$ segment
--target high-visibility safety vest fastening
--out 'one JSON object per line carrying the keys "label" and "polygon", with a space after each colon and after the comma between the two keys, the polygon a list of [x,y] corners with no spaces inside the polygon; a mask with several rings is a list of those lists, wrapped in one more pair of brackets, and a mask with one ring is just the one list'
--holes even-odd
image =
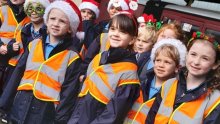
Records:
{"label": "high-visibility safety vest fastening", "polygon": [[155,99],[155,97],[145,102],[143,100],[143,96],[142,91],[140,91],[140,95],[138,99],[137,99],[132,107],[132,108],[129,112],[125,120],[124,119],[124,124],[145,124],[145,121],[147,117],[148,113],[150,110],[151,106],[152,106]]}
{"label": "high-visibility safety vest fastening", "polygon": [[79,58],[79,56],[76,52],[68,50],[65,50],[58,53],[50,57],[49,59],[45,60],[42,45],[42,40],[40,39],[36,39],[31,42],[30,43],[28,47],[29,49],[29,54],[27,59],[26,68],[23,76],[19,85],[18,90],[33,90],[33,93],[36,98],[41,100],[44,101],[51,101],[57,103],[60,99],[60,95],[61,87],[63,83],[65,78],[66,70],[71,63],[75,61]]}
{"label": "high-visibility safety vest fastening", "polygon": [[27,17],[25,17],[19,24],[17,21],[11,9],[8,5],[4,6],[1,6],[0,12],[1,18],[0,16],[2,24],[0,30],[0,37],[3,43],[7,45],[12,38],[15,38],[18,33],[23,27],[26,24],[30,22],[30,19]]}
{"label": "high-visibility safety vest fastening", "polygon": [[79,95],[79,97],[83,97],[89,93],[90,94],[97,100],[104,104],[107,104],[114,95],[116,88],[125,85],[133,84],[140,85],[138,78],[137,72],[137,65],[129,62],[120,62],[112,64],[100,65],[99,64],[101,57],[101,53],[95,56],[95,57],[89,65],[87,72],[87,76],[84,82],[83,86]]}
{"label": "high-visibility safety vest fastening", "polygon": [[157,114],[155,118],[155,124],[202,124],[204,119],[205,119],[220,102],[220,92],[219,90],[209,91],[198,98],[198,99],[191,101],[183,103],[177,108],[173,111],[174,101],[175,99],[178,82],[178,80],[174,78],[169,80],[163,85],[162,84],[161,93],[162,101]]}

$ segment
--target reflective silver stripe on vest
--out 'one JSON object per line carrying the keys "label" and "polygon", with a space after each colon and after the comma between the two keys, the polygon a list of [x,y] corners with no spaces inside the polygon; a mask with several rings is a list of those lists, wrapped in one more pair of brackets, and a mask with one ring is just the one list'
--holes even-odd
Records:
{"label": "reflective silver stripe on vest", "polygon": [[[5,5],[7,6],[1,6],[1,10],[3,15],[2,15],[4,19],[4,21],[2,23],[0,30],[0,32],[15,32],[16,28],[16,26],[10,25],[8,25],[8,21],[9,19],[8,14],[9,16],[8,9],[10,9],[11,11],[12,13],[12,11],[9,7],[10,6]],[[1,39],[4,44],[8,44],[9,42],[12,38],[5,38],[1,37]],[[15,19],[11,18],[12,19],[14,20]]]}
{"label": "reflective silver stripe on vest", "polygon": [[102,33],[100,39],[100,53],[107,50],[106,49],[107,42],[109,42],[108,39],[108,33]]}
{"label": "reflective silver stripe on vest", "polygon": [[163,92],[164,90],[163,95],[164,93],[163,99],[161,103],[159,108],[158,113],[159,114],[163,115],[167,117],[170,117],[171,113],[172,115],[173,108],[171,107],[164,106],[164,104],[168,96],[167,96],[169,91],[171,87],[174,83],[174,82],[176,79],[177,78],[173,78],[171,79],[170,79],[163,83],[162,88],[163,86]]}
{"label": "reflective silver stripe on vest", "polygon": [[209,107],[213,106],[217,99],[219,99],[220,95],[220,92],[217,90],[216,90],[213,92],[208,96],[206,98],[202,103],[196,113],[193,118],[188,117],[188,116],[181,112],[177,110],[176,112],[175,110],[175,112],[172,119],[179,123],[186,124],[184,123],[191,124],[199,124],[203,123],[204,117],[204,111],[205,113],[206,109],[209,109]]}
{"label": "reflective silver stripe on vest", "polygon": [[20,86],[24,84],[28,84],[26,83],[33,85],[34,80],[30,79],[23,79],[22,77],[20,84]]}
{"label": "reflective silver stripe on vest", "polygon": [[48,87],[40,82],[36,82],[34,88],[34,89],[39,91],[44,94],[48,94],[46,95],[49,96],[54,99],[59,100],[60,100],[60,96],[59,93],[61,93],[57,91],[49,87]]}
{"label": "reflective silver stripe on vest", "polygon": [[[68,53],[66,56],[62,56],[66,58],[64,58],[62,63],[61,64],[60,68],[57,70],[55,70],[46,65],[47,63],[53,60],[53,57],[51,57],[43,62],[44,63],[38,62],[34,62],[32,61],[34,57],[34,52],[36,49],[37,44],[40,42],[43,42],[39,39],[36,39],[31,42],[31,45],[30,50],[27,61],[25,72],[30,71],[28,70],[35,71],[40,74],[41,73],[45,74],[46,75],[57,82],[60,83],[60,87],[61,86],[64,80],[67,67],[70,59],[75,57],[79,55],[73,51],[68,51]],[[29,80],[33,82],[28,82],[35,85],[35,87],[34,88],[42,92],[43,93],[47,94],[49,97],[58,99],[59,101],[59,92],[55,91],[55,90],[50,88],[43,84],[46,84],[42,82],[45,80],[39,79],[38,80],[39,76],[38,75],[38,77],[35,81],[31,80]],[[26,80],[27,79],[22,79],[20,85],[27,83]],[[59,54],[58,52],[56,55]],[[60,53],[62,53],[61,51]],[[55,59],[57,59],[56,57]]]}
{"label": "reflective silver stripe on vest", "polygon": [[[91,70],[87,72],[88,78],[94,83],[91,85],[95,85],[103,95],[109,99],[110,99],[114,96],[114,92],[117,86],[119,81],[121,78],[122,76],[125,79],[132,79],[137,80],[138,78],[137,73],[136,75],[136,70],[130,70],[122,71],[117,74],[115,74],[112,68],[112,64],[108,64],[96,67],[94,71],[94,69],[91,69],[94,62],[94,60],[90,63],[89,68],[91,68],[87,70]],[[107,82],[110,87],[109,89],[109,87],[105,85],[104,81],[101,77],[102,74],[108,74],[108,78],[106,84]],[[96,71],[100,69],[104,70],[103,71],[103,73],[98,75],[96,72]],[[80,91],[83,91],[86,86],[83,86],[82,90]],[[88,90],[91,92],[94,90],[90,89]],[[92,72],[95,71],[95,73]],[[123,66],[122,64],[121,66]],[[125,66],[124,68],[126,68]],[[93,74],[90,74],[91,73]]]}

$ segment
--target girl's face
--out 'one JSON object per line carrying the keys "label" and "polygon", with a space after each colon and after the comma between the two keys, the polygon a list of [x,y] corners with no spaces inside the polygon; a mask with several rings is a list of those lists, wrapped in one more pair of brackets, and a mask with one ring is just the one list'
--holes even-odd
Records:
{"label": "girl's face", "polygon": [[26,1],[24,0],[9,0],[13,3],[12,4],[16,5],[20,5],[24,3]]}
{"label": "girl's face", "polygon": [[159,34],[157,41],[159,41],[163,39],[167,39],[170,38],[175,39],[176,37],[175,32],[173,30],[169,29],[165,29],[164,31]]}
{"label": "girl's face", "polygon": [[27,8],[26,12],[29,17],[33,23],[39,23],[43,22],[43,15],[45,10],[44,6],[38,3],[34,2],[32,3],[30,3]]}
{"label": "girl's face", "polygon": [[162,52],[158,54],[159,55],[155,57],[154,66],[154,71],[157,77],[163,80],[166,80],[170,78],[176,73],[178,72],[178,66],[177,66],[175,61],[169,57],[165,56]]}
{"label": "girl's face", "polygon": [[195,42],[192,46],[187,54],[186,59],[186,66],[188,70],[188,75],[190,75],[194,77],[205,77],[205,76],[210,70],[215,68],[218,65],[215,62],[216,54],[215,50],[212,48],[212,44],[207,41],[195,41]]}
{"label": "girl's face", "polygon": [[112,24],[112,25],[109,29],[108,37],[110,42],[110,46],[116,48],[127,48],[128,46],[129,45],[130,45],[134,43],[134,37],[130,35],[126,32],[119,29],[117,25],[116,27],[116,24]]}
{"label": "girl's face", "polygon": [[82,20],[91,20],[93,15],[93,12],[89,9],[82,9],[81,12]]}
{"label": "girl's face", "polygon": [[123,9],[120,7],[115,7],[112,5],[109,10],[109,12],[108,10],[109,14],[110,18],[111,18],[117,13]]}
{"label": "girl's face", "polygon": [[141,53],[146,52],[151,50],[153,46],[153,41],[149,40],[146,40],[145,36],[143,35],[139,36],[138,36],[134,44],[134,45],[136,52]]}
{"label": "girl's face", "polygon": [[[63,36],[68,33],[71,33],[70,27],[70,23],[68,18],[65,14],[65,13],[58,9],[52,9],[49,14],[48,16],[47,25],[46,23],[50,36],[56,37],[58,38]],[[58,15],[60,16],[57,16]]]}

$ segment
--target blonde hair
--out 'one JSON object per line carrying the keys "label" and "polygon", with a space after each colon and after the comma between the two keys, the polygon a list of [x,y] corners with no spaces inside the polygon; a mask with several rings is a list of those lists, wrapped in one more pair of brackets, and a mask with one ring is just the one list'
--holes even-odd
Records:
{"label": "blonde hair", "polygon": [[165,44],[164,45],[158,48],[155,53],[155,57],[153,61],[155,61],[155,60],[159,55],[160,54],[161,54],[172,59],[177,64],[175,65],[180,65],[180,56],[179,52],[176,47],[172,46],[174,45]]}
{"label": "blonde hair", "polygon": [[138,37],[144,36],[144,38],[146,41],[150,41],[149,40],[153,42],[154,44],[156,40],[155,38],[156,34],[156,30],[155,27],[151,26],[143,26],[145,27],[140,27],[138,30]]}

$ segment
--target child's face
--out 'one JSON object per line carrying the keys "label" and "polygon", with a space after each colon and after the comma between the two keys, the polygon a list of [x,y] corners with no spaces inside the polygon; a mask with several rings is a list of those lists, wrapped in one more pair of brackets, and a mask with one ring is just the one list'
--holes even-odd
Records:
{"label": "child's face", "polygon": [[165,56],[162,52],[158,54],[159,55],[155,57],[154,66],[154,71],[157,77],[163,80],[166,80],[170,78],[176,73],[178,72],[178,66],[177,66],[175,61],[169,57]]}
{"label": "child's face", "polygon": [[134,43],[134,38],[127,33],[126,32],[122,32],[116,25],[112,24],[112,25],[109,29],[108,37],[110,42],[110,46],[116,48],[127,48],[129,44],[130,45]]}
{"label": "child's face", "polygon": [[18,5],[23,4],[25,1],[26,0],[9,0],[13,3],[11,4]]}
{"label": "child's face", "polygon": [[115,7],[112,5],[109,10],[109,12],[108,10],[109,14],[110,18],[111,18],[117,13],[123,9],[120,7]]}
{"label": "child's face", "polygon": [[210,43],[206,42],[200,42],[198,41],[194,43],[188,52],[186,58],[186,66],[188,70],[188,75],[191,75],[195,77],[205,77],[206,74],[212,69],[216,66],[215,60],[216,54],[215,50],[212,47]]}
{"label": "child's face", "polygon": [[141,53],[146,52],[151,50],[153,46],[153,41],[149,40],[146,39],[144,35],[140,35],[142,36],[138,36],[134,44],[135,48],[136,48],[136,52]]}
{"label": "child's face", "polygon": [[165,29],[164,31],[159,34],[157,41],[159,41],[163,39],[173,38],[174,40],[176,37],[175,32],[173,30],[169,29]]}
{"label": "child's face", "polygon": [[89,9],[82,9],[81,12],[82,20],[91,20],[93,15],[93,12]]}
{"label": "child's face", "polygon": [[43,21],[43,16],[45,9],[46,8],[42,7],[44,6],[38,3],[32,2],[34,3],[30,3],[27,8],[26,12],[29,17],[33,23],[38,23]]}
{"label": "child's face", "polygon": [[[49,32],[50,36],[57,37],[58,37],[58,38],[63,36],[67,34],[67,33],[71,33],[70,27],[70,23],[68,18],[65,14],[65,13],[58,9],[52,9],[48,16],[48,19],[46,24]],[[60,16],[57,16],[58,15]]]}

